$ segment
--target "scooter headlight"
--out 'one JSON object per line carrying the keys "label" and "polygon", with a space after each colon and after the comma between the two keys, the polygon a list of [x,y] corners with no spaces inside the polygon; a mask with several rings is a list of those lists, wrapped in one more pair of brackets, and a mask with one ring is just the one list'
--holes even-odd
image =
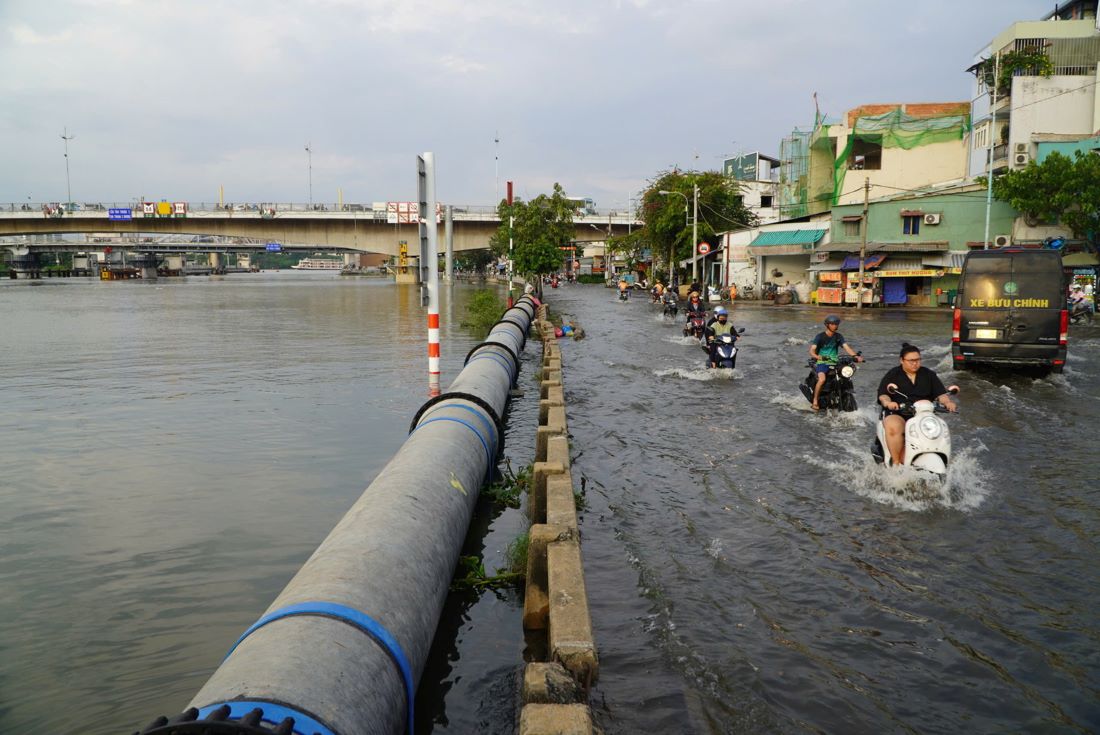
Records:
{"label": "scooter headlight", "polygon": [[854,375],[855,371],[854,366],[846,364],[840,368],[840,373],[842,377],[849,379]]}
{"label": "scooter headlight", "polygon": [[931,416],[926,416],[920,420],[919,427],[922,434],[929,439],[937,439],[942,433],[943,428],[940,421],[936,418]]}

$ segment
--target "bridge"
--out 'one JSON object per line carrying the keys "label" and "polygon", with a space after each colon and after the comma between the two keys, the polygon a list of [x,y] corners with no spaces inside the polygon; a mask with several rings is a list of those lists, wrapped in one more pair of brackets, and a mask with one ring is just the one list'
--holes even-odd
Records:
{"label": "bridge", "polygon": [[[287,249],[353,253],[379,253],[397,257],[401,241],[406,241],[412,253],[419,248],[419,228],[415,211],[354,204],[328,205],[287,204],[229,205],[200,203],[168,208],[165,213],[157,212],[155,203],[122,204],[83,204],[67,208],[38,203],[0,205],[0,237],[69,234],[137,234],[157,236],[182,235],[246,239],[258,245],[233,245],[230,250],[262,250],[266,242],[278,242]],[[501,224],[494,207],[443,205],[437,218],[441,254],[444,250],[445,217],[450,214],[453,226],[453,251],[487,249],[491,237]],[[574,215],[576,241],[603,241],[610,235],[624,234],[640,223],[630,211],[598,210]],[[54,242],[26,242],[29,251],[72,250],[76,243]],[[188,252],[216,249],[195,246]],[[136,242],[131,249],[145,251]],[[123,210],[129,214],[130,219],[121,219]],[[216,250],[226,251],[224,243]]]}

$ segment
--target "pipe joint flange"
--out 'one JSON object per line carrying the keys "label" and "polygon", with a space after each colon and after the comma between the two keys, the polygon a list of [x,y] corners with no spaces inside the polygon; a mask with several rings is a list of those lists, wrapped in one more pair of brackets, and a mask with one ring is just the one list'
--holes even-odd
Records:
{"label": "pipe joint flange", "polygon": [[519,358],[516,352],[512,348],[505,344],[493,341],[483,341],[472,348],[467,354],[464,360],[463,367],[467,365],[475,352],[480,349],[488,346],[499,347],[507,352],[512,359],[514,368],[512,372],[512,383],[515,384],[519,371]]}
{"label": "pipe joint flange", "polygon": [[488,402],[476,395],[463,392],[448,392],[432,398],[425,402],[416,413],[410,425],[409,434],[415,431],[420,420],[429,409],[447,400],[458,399],[473,403],[484,411],[492,421],[497,433],[497,449],[496,454],[498,458],[502,455],[505,443],[504,424],[502,419]]}
{"label": "pipe joint flange", "polygon": [[235,709],[229,704],[224,704],[210,711],[200,719],[201,711],[193,707],[171,718],[161,716],[133,735],[292,735],[296,730],[314,735],[332,735],[332,730],[315,721],[312,727],[301,720],[313,718],[304,717],[300,713],[275,704],[263,702],[242,703],[251,709],[241,714],[242,708]]}

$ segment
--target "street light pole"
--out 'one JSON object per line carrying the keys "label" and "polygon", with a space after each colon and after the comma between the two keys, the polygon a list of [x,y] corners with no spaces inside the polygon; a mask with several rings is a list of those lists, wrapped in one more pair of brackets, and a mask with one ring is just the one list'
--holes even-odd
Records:
{"label": "street light pole", "polygon": [[73,139],[76,137],[67,134],[67,127],[65,127],[61,137],[64,141],[65,151],[64,155],[66,167],[67,195],[66,209],[71,211],[71,205],[72,201],[71,192],[70,173],[68,147],[68,141]]}
{"label": "street light pole", "polygon": [[309,191],[309,207],[311,211],[313,207],[312,188],[312,156],[311,143],[307,143],[304,150],[307,152],[308,160]]}
{"label": "street light pole", "polygon": [[[665,196],[674,194],[685,199],[685,230],[688,225],[688,199],[686,195],[677,191],[663,190],[659,190],[658,194]],[[674,245],[670,245],[669,276],[669,285],[671,288],[674,278]]]}
{"label": "street light pole", "polygon": [[[696,250],[698,246],[697,223],[698,225],[698,200],[699,188],[697,183],[693,181],[693,209],[692,232],[692,266],[693,282],[698,282],[698,262]],[[704,286],[702,297],[704,301],[709,301],[709,296],[708,289]]]}

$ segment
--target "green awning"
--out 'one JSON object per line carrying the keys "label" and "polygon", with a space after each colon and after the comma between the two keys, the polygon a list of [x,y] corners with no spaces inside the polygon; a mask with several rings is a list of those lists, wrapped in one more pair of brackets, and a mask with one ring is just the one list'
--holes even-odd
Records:
{"label": "green awning", "polygon": [[827,231],[826,229],[800,229],[798,230],[774,231],[763,232],[750,243],[750,247],[788,245],[804,245],[807,249],[819,241]]}

